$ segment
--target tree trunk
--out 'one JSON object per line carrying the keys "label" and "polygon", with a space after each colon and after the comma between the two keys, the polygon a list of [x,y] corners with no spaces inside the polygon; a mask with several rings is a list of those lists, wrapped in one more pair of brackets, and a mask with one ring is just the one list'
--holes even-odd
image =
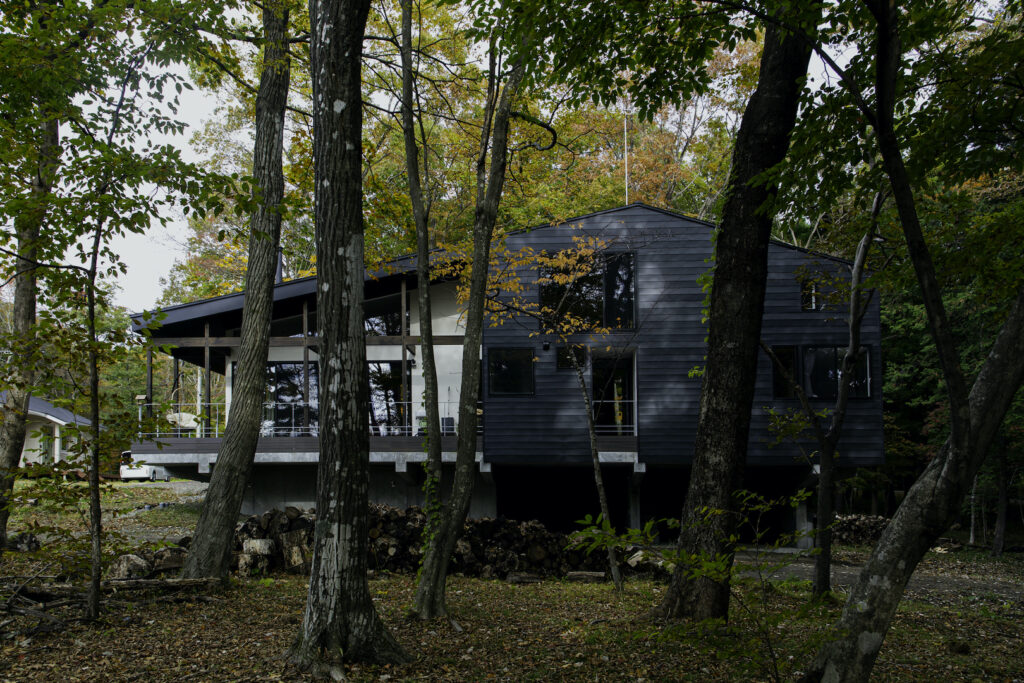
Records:
{"label": "tree trunk", "polygon": [[[875,233],[875,224],[883,203],[883,196],[880,192],[875,198],[872,213],[872,227],[860,240],[851,270],[850,293],[848,309],[848,344],[842,362],[836,402],[831,415],[829,429],[820,440],[820,477],[819,475],[815,545],[818,551],[815,561],[812,595],[817,598],[830,591],[832,539],[831,527],[835,512],[834,499],[835,461],[847,409],[851,384],[856,372],[857,361],[860,355],[861,325],[874,290],[861,291],[868,255]],[[810,420],[817,420],[808,402],[804,399],[803,406]]]}
{"label": "tree trunk", "polygon": [[[462,531],[469,508],[475,477],[475,459],[477,444],[477,405],[480,381],[480,353],[491,242],[507,164],[507,141],[512,102],[522,81],[525,69],[520,64],[513,66],[499,98],[493,72],[477,164],[477,198],[474,222],[469,301],[465,315],[466,325],[463,347],[456,464],[453,485],[436,533],[428,539],[415,598],[413,610],[422,620],[446,615],[445,590],[448,565],[456,543]],[[487,167],[487,150],[491,151],[489,171]]]}
{"label": "tree trunk", "polygon": [[960,506],[1024,375],[1024,287],[1020,291],[982,369],[968,394],[930,254],[920,225],[913,192],[894,125],[895,95],[903,58],[898,26],[899,7],[894,3],[867,3],[876,21],[876,111],[872,117],[883,162],[891,186],[909,254],[916,273],[949,398],[951,430],[946,443],[911,488],[873,552],[849,598],[831,640],[823,645],[803,680],[866,681],[911,574],[927,550],[959,512]]}
{"label": "tree trunk", "polygon": [[26,418],[35,372],[39,344],[35,334],[37,289],[36,264],[38,257],[38,243],[59,161],[59,137],[58,122],[54,119],[43,123],[39,136],[37,165],[31,181],[32,207],[16,218],[14,222],[19,257],[16,263],[15,286],[9,351],[17,361],[10,366],[6,396],[0,411],[0,534],[0,555],[6,546],[8,521],[15,475],[23,450],[26,434]]}
{"label": "tree trunk", "polygon": [[412,55],[412,0],[401,0],[402,22],[402,124],[411,203],[415,225],[417,248],[417,299],[420,325],[422,368],[424,383],[424,407],[426,415],[426,438],[427,452],[424,508],[427,518],[423,533],[424,558],[430,541],[440,528],[442,507],[441,487],[442,467],[442,438],[438,404],[439,396],[433,341],[429,267],[429,206],[425,204],[422,189],[418,147],[415,134],[416,120],[413,105],[414,67]]}
{"label": "tree trunk", "polygon": [[321,369],[319,458],[317,488],[317,515],[310,582],[303,623],[289,658],[299,669],[334,677],[344,675],[337,666],[340,660],[396,664],[409,658],[382,623],[372,601],[367,584],[369,441],[366,419],[369,411],[368,377],[363,312],[364,274],[361,168],[362,154],[361,57],[369,0],[310,0],[311,69],[313,84],[315,223],[318,272],[317,303]]}
{"label": "tree trunk", "polygon": [[1005,444],[1005,439],[1001,438],[998,450],[998,459],[997,463],[998,469],[997,484],[998,492],[997,515],[991,552],[994,557],[1000,557],[1004,550],[1008,508],[1009,504],[1008,489],[1009,472],[1007,464],[1007,456]]}
{"label": "tree trunk", "polygon": [[957,448],[951,436],[911,488],[872,553],[849,596],[839,621],[832,629],[832,639],[822,647],[805,677],[804,681],[867,681],[908,580],[924,554],[955,519],[971,481],[980,466],[1024,376],[1024,292],[1022,288],[987,360],[971,389],[969,401],[973,438],[969,448]]}
{"label": "tree trunk", "polygon": [[281,205],[284,189],[282,155],[285,111],[289,82],[289,59],[287,51],[288,8],[285,2],[266,3],[263,13],[264,34],[263,67],[255,108],[256,112],[253,172],[260,190],[260,204],[251,219],[239,356],[234,382],[231,411],[183,573],[186,578],[215,577],[225,575],[228,569],[235,525],[252,470],[259,433],[266,388],[266,372],[278,248],[281,230]]}
{"label": "tree trunk", "polygon": [[89,350],[88,354],[91,436],[88,478],[89,496],[89,529],[91,545],[90,564],[90,582],[85,605],[85,619],[98,620],[100,613],[102,566],[102,512],[99,487],[99,477],[101,450],[99,387],[99,362],[96,323],[96,283],[98,259],[103,230],[102,222],[96,229],[93,239],[93,247],[87,285],[87,315]]}
{"label": "tree trunk", "polygon": [[976,529],[976,499],[977,475],[973,478],[969,500],[969,509],[970,519],[968,544],[972,546],[975,545],[976,539],[975,533]]}
{"label": "tree trunk", "polygon": [[[747,450],[767,269],[767,255],[773,216],[774,184],[764,181],[763,174],[785,158],[796,116],[797,106],[810,55],[810,44],[784,33],[773,24],[767,27],[758,83],[745,111],[734,149],[728,196],[716,242],[714,278],[711,295],[708,345],[692,471],[684,508],[678,547],[688,557],[724,557],[731,568],[733,550],[728,540],[736,526],[733,493],[740,483]],[[651,615],[664,618],[726,618],[728,613],[729,583],[708,577],[691,577],[685,562],[679,563],[662,602]],[[722,511],[726,514],[705,515],[706,510]]]}
{"label": "tree trunk", "polygon": [[[592,401],[588,391],[583,370],[573,350],[569,347],[569,357],[573,366],[584,401],[587,419],[590,449],[601,516],[610,527],[611,523],[610,509],[602,476]],[[616,549],[613,544],[609,544],[606,550],[610,573],[616,590],[620,592],[623,590],[623,583],[616,553]]]}

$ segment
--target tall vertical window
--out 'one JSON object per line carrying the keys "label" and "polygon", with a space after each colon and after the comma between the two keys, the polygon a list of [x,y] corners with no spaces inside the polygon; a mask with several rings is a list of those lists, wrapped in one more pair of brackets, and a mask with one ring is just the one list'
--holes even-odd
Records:
{"label": "tall vertical window", "polygon": [[634,327],[635,291],[635,278],[634,257],[632,253],[609,254],[605,260],[604,277],[604,325],[611,328],[630,329]]}
{"label": "tall vertical window", "polygon": [[818,301],[819,297],[817,285],[814,281],[805,279],[800,281],[801,291],[801,310],[808,311],[818,310]]}
{"label": "tall vertical window", "polygon": [[408,408],[402,401],[403,379],[401,375],[401,361],[375,361],[368,363],[370,411],[369,418],[371,433],[382,436],[406,433],[408,424]]}
{"label": "tall vertical window", "polygon": [[592,358],[592,382],[593,406],[596,430],[600,434],[623,436],[635,434],[634,365],[632,354],[626,355],[604,355],[595,353]]}
{"label": "tall vertical window", "polygon": [[309,395],[305,395],[306,379],[303,375],[303,362],[269,362],[267,366],[267,392],[261,431],[262,435],[285,436],[317,435],[318,422],[319,376],[317,362],[308,363],[309,373],[308,381]]}

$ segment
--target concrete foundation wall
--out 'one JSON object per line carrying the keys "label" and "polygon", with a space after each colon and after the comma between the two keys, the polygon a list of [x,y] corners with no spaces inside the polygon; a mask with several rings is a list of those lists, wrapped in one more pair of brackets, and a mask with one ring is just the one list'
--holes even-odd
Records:
{"label": "concrete foundation wall", "polygon": [[[243,502],[242,513],[246,515],[259,514],[273,508],[281,509],[290,506],[306,509],[315,507],[316,489],[316,465],[261,466],[255,468]],[[369,501],[400,508],[423,504],[422,483],[422,473],[397,473],[392,464],[371,465]],[[471,518],[494,517],[497,513],[495,486],[490,477],[477,473],[469,514]],[[446,465],[441,486],[446,493],[450,490],[453,468]]]}

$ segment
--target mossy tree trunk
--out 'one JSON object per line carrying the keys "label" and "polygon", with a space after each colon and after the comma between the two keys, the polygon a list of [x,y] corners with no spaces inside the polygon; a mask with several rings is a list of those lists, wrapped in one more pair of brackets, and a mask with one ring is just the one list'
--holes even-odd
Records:
{"label": "mossy tree trunk", "polygon": [[266,390],[266,364],[268,355],[274,284],[281,230],[284,185],[282,159],[285,110],[287,102],[290,67],[287,39],[289,7],[281,0],[270,0],[263,9],[264,38],[262,75],[256,101],[253,173],[259,188],[259,204],[251,219],[239,356],[234,382],[231,411],[183,573],[186,578],[220,577],[228,571],[234,529],[254,462]]}
{"label": "mossy tree trunk", "polygon": [[369,398],[363,311],[364,266],[363,258],[361,54],[370,0],[310,0],[311,72],[313,76],[315,219],[318,273],[317,302],[321,376],[320,407],[320,435],[313,558],[305,613],[298,637],[290,652],[290,661],[300,669],[335,678],[343,675],[338,665],[342,660],[397,664],[409,658],[381,621],[372,601],[367,584],[369,444],[367,421]]}
{"label": "mossy tree trunk", "polygon": [[58,121],[52,118],[41,123],[38,132],[37,157],[34,162],[30,182],[30,200],[23,211],[14,221],[18,256],[15,262],[14,295],[8,350],[15,361],[7,368],[5,401],[0,409],[0,437],[0,554],[5,547],[15,475],[25,443],[28,406],[34,382],[39,343],[35,333],[37,289],[37,274],[40,232],[45,219],[59,160],[59,136]]}
{"label": "mossy tree trunk", "polygon": [[412,612],[423,620],[447,615],[445,592],[448,565],[458,539],[462,532],[468,512],[475,479],[477,439],[477,405],[480,382],[480,356],[491,242],[506,171],[508,133],[513,101],[525,74],[523,64],[512,65],[503,82],[492,66],[479,153],[477,160],[477,197],[474,221],[469,298],[465,314],[466,327],[463,343],[457,450],[453,485],[448,499],[442,507],[436,529],[427,542]]}
{"label": "mossy tree trunk", "polygon": [[[786,157],[811,50],[810,43],[770,24],[766,31],[757,87],[747,104],[735,144],[723,218],[716,240],[714,277],[710,300],[710,324],[693,464],[682,516],[678,548],[682,556],[722,558],[731,569],[733,549],[729,541],[737,524],[733,494],[741,482],[747,452],[767,271],[767,253],[773,219],[775,185],[763,176]],[[727,618],[730,589],[728,576],[692,576],[685,560],[678,565],[663,599],[651,615],[663,618]]]}

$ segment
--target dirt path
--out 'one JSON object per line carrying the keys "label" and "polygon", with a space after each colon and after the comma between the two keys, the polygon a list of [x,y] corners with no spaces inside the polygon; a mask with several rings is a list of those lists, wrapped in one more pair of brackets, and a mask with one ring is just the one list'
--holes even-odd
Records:
{"label": "dirt path", "polygon": [[197,501],[202,499],[208,487],[208,482],[204,482],[185,480],[173,480],[169,482],[140,482],[135,486],[149,488],[168,489],[180,496],[185,496],[194,497]]}
{"label": "dirt path", "polygon": [[[998,563],[959,559],[955,554],[941,554],[931,553],[919,566],[910,579],[906,592],[909,597],[932,603],[945,603],[949,597],[969,595],[986,602],[1015,603],[1024,610],[1024,564],[1018,560]],[[865,558],[856,558],[859,561],[833,560],[831,578],[833,587],[846,593],[858,579]],[[814,557],[794,557],[782,555],[779,560],[792,563],[778,570],[776,577],[813,580]],[[748,554],[739,557],[740,561],[750,562],[752,557]],[[755,576],[755,572],[746,572],[747,576]]]}

